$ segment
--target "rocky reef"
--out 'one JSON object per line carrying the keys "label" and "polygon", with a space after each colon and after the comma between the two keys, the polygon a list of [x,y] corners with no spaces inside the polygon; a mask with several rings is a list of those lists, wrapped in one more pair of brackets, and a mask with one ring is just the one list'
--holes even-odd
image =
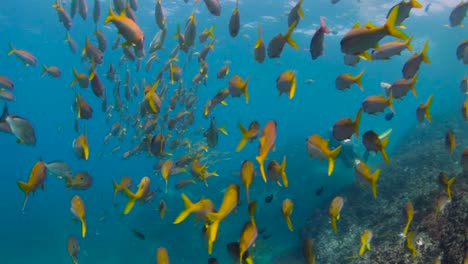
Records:
{"label": "rocky reef", "polygon": [[[415,126],[399,144],[395,152],[390,154],[391,164],[374,164],[370,161],[371,170],[381,169],[380,177],[377,183],[378,198],[374,199],[370,186],[367,182],[352,184],[344,188],[341,192],[336,194],[344,197],[345,201],[338,224],[338,232],[334,234],[328,212],[329,205],[332,198],[318,210],[312,213],[306,224],[302,228],[301,239],[309,238],[314,240],[316,263],[353,263],[358,264],[369,263],[376,264],[380,263],[411,264],[445,263],[454,264],[463,263],[465,254],[468,250],[468,173],[464,173],[460,164],[461,153],[468,142],[468,125],[457,115],[449,116],[434,116],[434,123]],[[452,187],[453,198],[441,213],[436,213],[436,203],[438,196],[447,195],[446,187],[440,183],[439,175],[443,170],[449,177],[456,176],[455,182]],[[407,201],[411,201],[414,207],[414,217],[409,230],[414,232],[416,252],[414,257],[407,248],[405,237],[402,233],[405,227],[407,219],[404,208]],[[304,263],[305,259],[299,260],[301,249],[281,253],[274,263],[288,263],[292,261],[296,263]],[[365,229],[372,229],[373,237],[370,243],[371,249],[360,256],[361,236]],[[454,153],[450,154],[445,145],[445,136],[448,129],[452,130],[456,136],[457,146]]]}

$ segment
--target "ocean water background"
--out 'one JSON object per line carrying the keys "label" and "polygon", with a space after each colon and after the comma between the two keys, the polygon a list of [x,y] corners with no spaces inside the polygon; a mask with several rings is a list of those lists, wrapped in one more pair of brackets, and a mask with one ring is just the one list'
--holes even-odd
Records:
{"label": "ocean water background", "polygon": [[[117,207],[112,204],[112,179],[118,180],[125,175],[131,176],[135,186],[145,174],[152,177],[152,189],[165,186],[161,176],[153,173],[152,167],[160,159],[142,154],[126,160],[121,159],[122,153],[130,148],[133,131],[131,127],[123,143],[114,138],[107,146],[102,143],[110,128],[100,110],[101,102],[88,90],[75,89],[90,102],[94,109],[94,117],[88,121],[80,121],[81,129],[86,123],[91,152],[89,161],[78,161],[70,145],[77,134],[73,129],[75,114],[71,109],[74,93],[69,85],[73,78],[71,67],[86,71],[79,54],[72,54],[64,41],[66,32],[59,22],[51,1],[33,0],[16,0],[3,2],[0,11],[0,59],[0,73],[14,80],[17,100],[8,104],[10,111],[30,120],[34,125],[38,142],[35,148],[17,144],[13,135],[0,134],[2,180],[3,188],[0,194],[2,218],[0,248],[3,263],[72,263],[66,251],[67,236],[80,234],[80,224],[74,221],[70,212],[70,200],[76,193],[82,197],[87,207],[88,236],[84,239],[78,238],[81,246],[79,263],[154,263],[156,249],[161,246],[167,247],[172,263],[205,263],[208,258],[206,243],[201,234],[202,223],[193,222],[191,217],[181,224],[173,226],[172,221],[183,208],[180,192],[173,187],[178,180],[189,176],[175,176],[169,180],[169,194],[158,194],[152,203],[137,204],[129,216],[120,217],[127,199],[119,194]],[[292,35],[300,47],[299,51],[286,46],[280,59],[267,59],[263,65],[253,61],[253,47],[257,38],[257,23],[261,22],[265,44],[275,35],[287,30],[287,14],[295,1],[240,1],[241,31],[236,39],[229,37],[227,24],[236,2],[222,1],[222,16],[216,18],[210,15],[203,3],[196,4],[197,34],[215,24],[216,47],[208,56],[209,72],[208,85],[199,87],[195,122],[192,131],[201,126],[208,128],[210,120],[201,116],[202,107],[219,89],[227,87],[229,77],[235,74],[252,77],[249,84],[250,102],[245,104],[244,98],[228,98],[228,106],[217,106],[213,113],[219,125],[226,123],[229,136],[220,135],[217,150],[228,153],[229,159],[210,166],[210,170],[216,170],[221,176],[209,179],[209,188],[199,183],[182,190],[194,201],[203,196],[210,198],[219,208],[223,195],[222,190],[231,183],[240,183],[239,172],[241,162],[246,159],[254,160],[258,150],[258,141],[248,144],[243,151],[236,153],[235,148],[240,138],[237,121],[246,125],[257,119],[262,126],[272,118],[278,122],[277,149],[268,158],[279,160],[286,154],[288,161],[287,168],[290,184],[289,188],[281,188],[272,183],[264,184],[260,177],[256,177],[250,194],[258,203],[256,218],[258,225],[272,235],[268,240],[259,239],[251,252],[256,263],[268,263],[281,251],[299,246],[300,228],[313,210],[339,192],[342,187],[354,181],[353,170],[345,167],[338,161],[333,176],[326,177],[327,161],[309,160],[305,147],[305,137],[315,133],[327,136],[328,130],[338,118],[348,116],[354,117],[364,98],[372,94],[381,94],[380,81],[392,82],[401,78],[401,67],[410,55],[407,51],[389,61],[361,62],[355,68],[344,65],[339,43],[343,35],[356,21],[382,24],[389,8],[399,1],[392,1],[382,6],[379,1],[343,1],[334,6],[328,1],[303,1],[305,16]],[[407,35],[414,34],[413,50],[420,52],[424,41],[428,40],[430,65],[422,64],[416,86],[418,98],[410,94],[401,101],[395,101],[396,116],[389,123],[382,115],[374,116],[363,114],[360,130],[362,134],[370,128],[378,133],[393,128],[388,148],[390,159],[397,143],[417,125],[415,111],[418,104],[434,94],[432,113],[451,113],[459,110],[464,98],[460,97],[459,82],[468,74],[466,66],[456,60],[455,48],[467,35],[467,28],[447,28],[449,12],[458,1],[433,1],[429,11],[415,10],[405,22]],[[55,160],[65,160],[74,171],[89,171],[94,178],[93,186],[85,191],[64,190],[65,182],[49,175],[45,188],[30,197],[25,212],[21,211],[24,195],[15,184],[17,180],[27,181],[31,167],[40,159],[49,162]],[[119,74],[123,78],[127,68],[132,70],[132,83],[144,77],[150,83],[178,40],[172,38],[178,23],[183,25],[194,7],[193,1],[187,4],[181,1],[162,1],[167,16],[168,32],[165,44],[166,50],[158,53],[161,63],[154,63],[151,72],[135,72],[135,62],[119,66]],[[248,219],[245,191],[241,186],[242,205],[221,224],[213,254],[222,263],[231,261],[225,248],[227,243],[238,240],[243,225]],[[104,64],[97,69],[110,95],[114,85],[104,78],[109,63],[118,64],[122,51],[110,48],[117,35],[113,25],[102,26],[108,7],[107,1],[101,1],[102,14],[98,26],[107,36],[108,48],[104,56]],[[329,27],[338,34],[325,36],[325,54],[313,62],[308,51],[311,36],[318,27],[319,16],[324,16]],[[137,14],[138,23],[145,32],[147,46],[158,29],[154,21],[154,1],[141,1]],[[294,99],[290,100],[285,96],[279,97],[275,84],[276,77],[286,69],[297,70],[298,86]],[[91,17],[93,2],[88,0],[89,13],[87,22],[76,15],[70,33],[81,48],[87,35],[96,43],[93,34],[95,27]],[[362,70],[366,71],[363,78],[364,93],[355,87],[342,93],[333,86],[337,74],[349,72],[355,75]],[[13,56],[7,56],[10,41],[17,48],[35,53],[39,63],[38,67],[25,67]],[[296,231],[289,231],[281,213],[281,203],[284,198],[291,198],[295,204],[292,219]],[[59,66],[63,73],[61,78],[40,77],[42,64]],[[195,56],[182,75],[187,86],[199,67]],[[224,80],[216,80],[216,72],[227,60],[231,61],[229,76]],[[169,205],[166,217],[161,221],[157,207],[161,198]],[[141,96],[131,101],[127,114],[135,111]],[[139,240],[131,231],[132,227],[144,233],[147,240]],[[375,168],[382,160],[378,154],[368,162]],[[193,142],[204,141],[202,134],[189,134]],[[324,186],[324,194],[318,198],[314,193],[319,186]],[[266,204],[263,199],[273,192],[274,197],[272,204]],[[111,149],[120,144],[122,150],[112,155]],[[185,54],[180,52],[180,66],[185,60]],[[314,79],[314,84],[304,84],[305,79]],[[197,42],[195,52],[205,47]],[[175,89],[175,83],[169,90],[169,97]],[[181,151],[174,153],[174,158],[183,155]],[[118,121],[118,114],[114,114],[113,121]]]}

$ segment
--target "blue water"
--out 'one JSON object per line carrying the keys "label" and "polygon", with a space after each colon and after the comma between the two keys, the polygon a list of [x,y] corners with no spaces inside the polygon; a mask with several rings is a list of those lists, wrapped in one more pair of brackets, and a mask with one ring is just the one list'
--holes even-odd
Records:
{"label": "blue water", "polygon": [[[80,236],[80,224],[74,220],[70,212],[70,200],[77,193],[84,199],[87,211],[88,234],[85,239],[79,238],[80,246],[79,263],[154,263],[157,247],[166,247],[172,263],[207,263],[206,243],[201,234],[202,223],[192,221],[193,217],[176,226],[171,223],[183,207],[180,193],[184,192],[195,201],[204,196],[211,199],[219,209],[223,195],[222,190],[232,183],[241,184],[238,174],[242,160],[254,159],[258,151],[258,141],[249,144],[238,154],[234,150],[240,138],[237,121],[247,125],[255,119],[263,126],[269,120],[276,120],[278,125],[276,152],[270,153],[269,158],[280,160],[284,154],[288,157],[287,172],[290,184],[289,188],[281,188],[272,183],[264,184],[260,177],[255,177],[250,196],[258,202],[256,221],[272,237],[265,241],[260,237],[251,253],[257,263],[270,263],[281,251],[299,246],[300,228],[313,210],[354,180],[353,171],[338,162],[333,175],[326,177],[327,161],[309,160],[305,147],[305,137],[316,132],[326,137],[329,129],[339,117],[354,116],[364,98],[372,94],[381,94],[380,81],[391,82],[401,77],[401,68],[411,53],[407,51],[389,61],[367,62],[362,60],[355,68],[344,66],[339,44],[343,34],[357,21],[364,23],[375,16],[381,24],[389,7],[399,1],[392,1],[388,6],[380,7],[380,1],[343,1],[334,6],[328,1],[304,1],[305,19],[301,21],[292,36],[300,47],[298,51],[286,45],[280,59],[267,59],[263,65],[253,61],[253,46],[257,38],[257,21],[262,24],[265,44],[275,35],[287,30],[287,13],[292,6],[287,0],[240,1],[241,31],[235,40],[229,36],[227,25],[236,3],[222,0],[222,17],[214,17],[209,14],[202,1],[196,5],[191,1],[187,4],[180,0],[163,2],[167,17],[168,31],[164,51],[158,52],[161,62],[153,64],[151,72],[135,72],[135,62],[119,66],[118,74],[124,78],[127,67],[132,71],[132,82],[144,78],[151,83],[177,41],[172,37],[179,22],[182,26],[195,6],[198,33],[215,23],[216,48],[208,54],[209,74],[207,85],[199,88],[195,122],[187,133],[192,142],[205,141],[202,135],[191,133],[201,125],[207,129],[210,121],[201,116],[202,106],[220,89],[226,87],[230,76],[237,74],[244,78],[250,75],[250,103],[246,104],[243,97],[227,99],[228,106],[217,106],[213,114],[220,125],[225,123],[229,136],[220,134],[218,146],[214,150],[223,152],[229,159],[210,166],[209,170],[216,170],[221,176],[209,179],[209,188],[200,182],[181,191],[174,189],[177,180],[191,176],[175,176],[169,180],[169,192],[155,197],[152,203],[138,204],[128,216],[120,216],[127,199],[119,194],[116,208],[112,203],[112,179],[118,180],[125,175],[131,175],[135,186],[144,175],[152,176],[152,189],[165,186],[161,176],[153,173],[152,167],[160,159],[142,154],[122,161],[121,155],[132,146],[133,129],[129,124],[124,143],[114,138],[107,146],[102,142],[110,127],[100,109],[102,103],[90,91],[74,87],[94,108],[93,119],[80,122],[82,128],[86,123],[91,152],[89,161],[78,161],[71,146],[73,139],[78,135],[74,130],[75,114],[71,108],[75,92],[68,86],[73,79],[72,66],[83,72],[87,70],[78,54],[72,54],[64,41],[66,32],[52,5],[53,1],[33,0],[2,1],[0,9],[0,74],[14,80],[16,101],[8,104],[11,112],[26,118],[33,123],[38,141],[35,147],[17,144],[13,135],[0,134],[1,149],[0,162],[2,170],[0,245],[1,263],[72,263],[66,249],[68,235]],[[424,41],[429,40],[429,57],[433,64],[422,64],[417,84],[418,98],[410,94],[402,100],[395,102],[396,115],[392,121],[386,121],[381,114],[377,116],[362,114],[361,134],[370,129],[380,133],[392,127],[388,151],[391,158],[401,138],[418,125],[415,116],[416,106],[433,94],[434,100],[431,110],[434,114],[458,111],[463,101],[458,88],[461,79],[467,75],[467,69],[455,56],[455,48],[468,34],[467,28],[447,28],[449,11],[456,3],[432,1],[434,10],[426,14],[422,11],[406,20],[407,34],[414,34],[414,50],[420,53]],[[46,162],[56,160],[66,161],[74,172],[89,171],[94,178],[93,186],[85,191],[64,190],[65,183],[49,174],[44,191],[40,190],[30,198],[25,211],[21,211],[24,195],[15,184],[19,180],[26,181],[32,166],[40,159]],[[221,224],[213,254],[222,263],[230,263],[225,244],[238,240],[244,222],[248,221],[245,191],[241,186],[242,205]],[[118,64],[122,51],[110,49],[117,32],[113,25],[102,26],[108,7],[107,1],[101,1],[102,13],[98,28],[107,35],[108,44],[104,64],[97,69],[110,95],[114,85],[105,78],[108,63]],[[307,50],[312,34],[318,26],[320,16],[325,16],[328,26],[340,34],[326,36],[324,56],[313,62]],[[137,13],[138,23],[146,35],[145,48],[158,30],[154,20],[154,1],[141,1]],[[279,98],[275,83],[276,77],[286,69],[296,70],[298,83],[295,97],[291,101],[284,95]],[[87,22],[76,15],[70,32],[81,48],[87,35],[93,40],[92,1],[88,1],[89,12]],[[335,89],[334,82],[338,74],[349,72],[354,75],[362,70],[366,71],[363,78],[364,93],[354,86],[345,92]],[[15,56],[7,56],[10,41],[17,48],[28,50],[36,55],[39,63],[38,67],[25,67]],[[295,204],[292,220],[296,231],[289,231],[281,213],[281,201],[290,197]],[[48,76],[41,78],[41,64],[56,65],[62,69],[62,77],[55,79]],[[183,78],[188,87],[199,67],[195,56],[184,71]],[[231,61],[229,76],[224,80],[216,80],[216,72],[227,60]],[[169,205],[166,217],[161,221],[157,207],[161,198]],[[142,94],[131,102],[126,114],[133,114]],[[144,233],[147,239],[141,242],[131,231],[132,227]],[[383,162],[378,154],[369,161],[370,165]],[[272,204],[266,204],[263,199],[273,192],[274,197]],[[321,185],[325,192],[318,198],[314,193]],[[120,144],[121,150],[111,155],[111,149]],[[197,41],[195,52],[205,47]],[[185,60],[185,54],[180,52],[180,66]],[[305,79],[314,79],[314,84],[304,84]],[[168,99],[175,89],[175,84],[170,87]],[[112,121],[118,121],[119,114],[114,113]],[[184,153],[174,152],[174,159]],[[274,20],[262,18],[270,15]]]}

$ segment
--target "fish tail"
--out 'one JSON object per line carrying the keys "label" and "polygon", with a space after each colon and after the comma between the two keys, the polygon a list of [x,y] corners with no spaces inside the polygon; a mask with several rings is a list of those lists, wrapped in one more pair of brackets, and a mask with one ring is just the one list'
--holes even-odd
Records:
{"label": "fish tail", "polygon": [[227,124],[223,124],[222,126],[217,129],[225,135],[228,135],[228,133],[225,127],[226,125]]}
{"label": "fish tail", "polygon": [[256,160],[257,160],[260,166],[260,169],[262,177],[265,183],[267,182],[267,180],[264,168],[264,159],[266,159],[262,156],[256,156]]}
{"label": "fish tail", "polygon": [[66,184],[66,185],[65,189],[69,189],[72,185],[72,180],[69,176],[65,176]]}
{"label": "fish tail", "polygon": [[410,4],[411,4],[413,8],[421,8],[424,6],[416,0],[410,0]]}
{"label": "fish tail", "polygon": [[16,49],[14,47],[12,43],[9,43],[10,51],[8,52],[8,56],[9,56],[15,53]]}
{"label": "fish tail", "polygon": [[412,218],[409,218],[403,232],[404,235],[406,235],[409,229],[411,222]]}
{"label": "fish tail", "polygon": [[249,100],[249,96],[248,89],[247,89],[250,78],[250,76],[248,76],[242,88],[243,93],[245,97],[246,102],[248,105]]}
{"label": "fish tail", "polygon": [[43,77],[48,73],[48,69],[46,65],[44,64],[41,66],[43,67],[43,71],[41,75],[41,77]]}
{"label": "fish tail", "polygon": [[71,87],[73,87],[76,83],[78,79],[78,73],[75,67],[72,67],[73,72],[74,76],[74,78],[71,83],[70,86]]}
{"label": "fish tail", "polygon": [[336,225],[336,220],[337,219],[333,218],[331,220],[333,230],[336,234],[338,232],[337,223]]}
{"label": "fish tail", "polygon": [[222,215],[219,213],[215,213],[211,212],[206,214],[206,218],[212,223],[219,222],[222,220]]}
{"label": "fish tail", "polygon": [[82,237],[85,238],[87,229],[86,224],[86,222],[84,218],[80,217],[81,222],[82,226]]}
{"label": "fish tail", "polygon": [[376,184],[379,178],[381,171],[380,169],[376,170],[372,175],[372,179],[371,183],[372,191],[375,199],[376,197],[377,199],[377,186]]}
{"label": "fish tail", "polygon": [[427,55],[428,45],[428,41],[425,42],[422,52],[421,51],[421,55],[423,60],[426,64],[430,64],[431,63]]}
{"label": "fish tail", "polygon": [[208,34],[212,39],[216,38],[214,36],[214,32],[213,34],[215,27],[215,25],[212,25],[209,30],[208,33]]}
{"label": "fish tail", "polygon": [[280,172],[284,186],[287,187],[288,187],[288,180],[287,175],[285,171],[286,165],[286,156],[284,156],[283,159],[282,163],[280,167]]}
{"label": "fish tail", "polygon": [[355,134],[356,138],[359,138],[359,126],[361,121],[362,111],[362,106],[358,111],[356,115],[355,121],[354,122],[354,126]]}
{"label": "fish tail", "polygon": [[448,196],[450,201],[451,199],[452,201],[452,196],[451,187],[453,184],[455,180],[455,177],[452,177],[447,183],[446,187]]}
{"label": "fish tail", "polygon": [[73,256],[72,257],[73,264],[78,264],[78,262],[77,257]]}
{"label": "fish tail", "polygon": [[431,95],[428,99],[425,105],[424,104],[424,108],[425,114],[426,116],[430,123],[431,121],[432,123],[432,116],[430,111],[430,107],[432,103],[433,99],[433,95]]}
{"label": "fish tail", "polygon": [[362,256],[364,254],[366,245],[367,244],[363,243],[362,244],[359,251],[359,256]]}
{"label": "fish tail", "polygon": [[113,179],[114,196],[114,197],[113,201],[115,205],[115,203],[116,197],[118,193],[121,189],[120,190],[119,186],[115,180]]}
{"label": "fish tail", "polygon": [[236,149],[236,152],[238,152],[242,150],[247,142],[249,137],[248,132],[248,131],[239,121],[238,126],[241,131],[242,137]]}
{"label": "fish tail", "polygon": [[106,25],[114,19],[116,15],[112,8],[111,3],[110,1],[109,4],[109,11],[108,15],[105,20],[104,24]]}
{"label": "fish tail", "polygon": [[389,138],[385,138],[382,142],[382,147],[381,152],[382,156],[386,163],[389,163],[390,161],[386,152],[385,147],[388,143]]}
{"label": "fish tail", "polygon": [[297,21],[296,21],[292,23],[287,32],[285,36],[285,39],[288,44],[294,48],[297,49],[299,48],[295,41],[291,38],[291,35],[297,24]]}
{"label": "fish tail", "polygon": [[174,38],[178,38],[180,33],[181,33],[180,24],[177,25],[177,30],[175,34],[174,33]]}
{"label": "fish tail", "polygon": [[417,97],[417,92],[415,87],[415,83],[417,82],[418,77],[417,73],[413,78],[411,82],[411,89],[415,97]]}
{"label": "fish tail", "polygon": [[388,102],[388,106],[393,113],[395,113],[394,107],[393,104],[393,98],[392,91],[390,91],[390,95],[387,102]]}
{"label": "fish tail", "polygon": [[262,29],[260,24],[258,24],[258,38],[254,47],[255,49],[259,47],[262,43],[263,42],[262,37]]}
{"label": "fish tail", "polygon": [[411,43],[413,39],[414,35],[411,35],[407,41],[406,40],[405,45],[410,52],[414,51],[413,50]]}
{"label": "fish tail", "polygon": [[403,32],[395,27],[396,20],[398,16],[399,10],[399,6],[396,6],[396,7],[392,9],[385,24],[385,28],[387,31],[388,35],[404,40],[408,40],[408,36]]}
{"label": "fish tail", "polygon": [[322,33],[323,32],[327,34],[331,32],[330,31],[326,24],[325,19],[322,15],[320,18],[320,21]]}
{"label": "fish tail", "polygon": [[184,194],[181,195],[181,196],[183,200],[185,208],[177,217],[174,221],[173,224],[178,224],[185,220],[194,210],[194,205],[190,199]]}
{"label": "fish tail", "polygon": [[17,183],[20,189],[26,194],[22,209],[24,211],[25,208],[29,197],[29,194],[31,190],[31,185],[25,182],[19,181]]}
{"label": "fish tail", "polygon": [[292,83],[289,94],[289,99],[292,99],[294,97],[296,89],[296,78],[295,74],[294,74],[291,81]]}
{"label": "fish tail", "polygon": [[365,71],[364,70],[360,72],[357,76],[353,77],[353,79],[359,87],[361,90],[362,91],[364,90],[361,79]]}
{"label": "fish tail", "polygon": [[330,151],[328,159],[329,159],[328,176],[331,176],[332,172],[333,173],[335,162],[335,158],[337,157],[341,150],[342,146],[340,144],[340,146],[331,151]]}
{"label": "fish tail", "polygon": [[297,5],[299,6],[298,10],[298,14],[301,19],[305,18],[304,17],[304,12],[302,6],[303,0],[299,0]]}
{"label": "fish tail", "polygon": [[123,190],[126,195],[129,199],[129,200],[124,210],[123,214],[125,215],[129,213],[132,209],[136,201],[136,197],[134,193],[133,193],[127,188],[123,188]]}
{"label": "fish tail", "polygon": [[288,217],[285,217],[288,227],[288,228],[292,233],[294,230],[293,226],[290,216],[286,216]]}

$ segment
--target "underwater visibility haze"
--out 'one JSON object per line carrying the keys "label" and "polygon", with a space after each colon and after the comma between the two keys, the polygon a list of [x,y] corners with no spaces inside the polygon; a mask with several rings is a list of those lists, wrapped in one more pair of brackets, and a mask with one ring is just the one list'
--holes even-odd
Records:
{"label": "underwater visibility haze", "polygon": [[466,0],[410,0],[406,1],[350,0],[267,0],[263,1],[229,0],[11,0],[1,2],[0,13],[0,115],[0,161],[2,172],[0,246],[1,264],[78,263],[82,264],[173,263],[309,263],[468,263],[468,29],[464,25],[468,6]]}

